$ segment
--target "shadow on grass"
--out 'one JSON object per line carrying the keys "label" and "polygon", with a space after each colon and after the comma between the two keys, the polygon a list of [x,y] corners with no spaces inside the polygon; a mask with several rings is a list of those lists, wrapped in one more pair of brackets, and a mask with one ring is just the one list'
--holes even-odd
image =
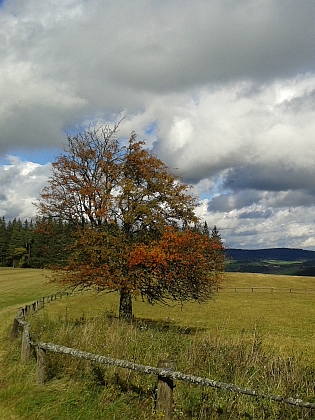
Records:
{"label": "shadow on grass", "polygon": [[158,321],[147,318],[134,318],[133,323],[135,325],[142,330],[147,329],[153,329],[164,332],[168,331],[185,335],[195,335],[195,334],[206,330],[205,328],[184,326],[180,326],[170,319],[164,321],[160,320]]}

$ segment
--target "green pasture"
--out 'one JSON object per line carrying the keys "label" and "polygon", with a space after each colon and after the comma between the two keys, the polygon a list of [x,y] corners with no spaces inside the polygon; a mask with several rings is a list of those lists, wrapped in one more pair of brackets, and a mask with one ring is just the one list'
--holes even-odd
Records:
{"label": "green pasture", "polygon": [[[49,285],[44,271],[33,269],[17,269],[0,267],[0,373],[0,389],[6,386],[4,377],[8,371],[6,356],[9,340],[9,333],[13,318],[17,315],[19,307],[31,303],[43,295],[52,293],[57,290],[56,285]],[[12,420],[20,419],[14,414],[13,403],[7,402],[2,406],[0,398],[0,420],[14,419]]]}
{"label": "green pasture", "polygon": [[[306,362],[315,364],[315,278],[239,273],[226,273],[221,289],[214,299],[204,304],[188,303],[183,306],[170,304],[171,306],[151,305],[138,299],[133,304],[134,315],[136,320],[153,320],[161,323],[177,326],[182,330],[192,330],[206,331],[218,339],[237,337],[241,335],[250,337],[254,334],[259,334],[264,344],[269,348],[273,348],[282,354],[293,355],[299,350]],[[71,318],[90,317],[100,316],[106,312],[118,315],[119,296],[115,293],[100,293],[86,292],[67,299],[58,300],[48,305],[45,310],[37,315],[43,317],[46,313],[58,317],[67,316]]]}
{"label": "green pasture", "polygon": [[[219,338],[248,334],[259,333],[267,346],[273,346],[289,354],[300,350],[307,361],[315,364],[315,347],[314,343],[315,329],[315,279],[310,277],[302,277],[238,273],[226,273],[221,289],[214,299],[204,304],[188,303],[183,306],[177,305],[164,306],[158,305],[152,306],[138,299],[133,304],[134,315],[136,319],[153,320],[163,323],[169,323],[184,329],[205,330]],[[0,273],[0,312],[10,310],[11,317],[15,315],[19,306],[29,303],[41,297],[62,289],[57,285],[48,283],[45,271],[32,269],[21,269],[1,268]],[[102,293],[84,292],[67,299],[58,300],[48,304],[42,312],[36,316],[42,316],[46,313],[58,317],[63,316],[66,312],[68,317],[94,317],[109,311],[117,316],[119,297],[117,293]]]}
{"label": "green pasture", "polygon": [[[73,345],[85,350],[147,364],[156,363],[159,358],[170,357],[176,359],[179,370],[189,373],[202,375],[248,387],[259,387],[262,382],[264,389],[276,393],[302,394],[302,398],[315,401],[313,385],[315,368],[315,278],[241,273],[227,273],[216,298],[207,303],[165,306],[152,306],[140,300],[134,301],[135,326],[125,327],[117,322],[119,295],[112,293],[83,292],[45,304],[44,309],[28,317],[28,321],[33,327],[35,340],[51,341],[57,344]],[[154,386],[152,377],[144,381],[133,374],[106,370],[110,382],[104,390],[94,384],[91,389],[91,377],[100,376],[98,370],[92,372],[86,366],[66,363],[66,372],[60,366],[60,358],[55,358],[56,368],[55,378],[39,389],[35,384],[34,360],[25,367],[19,361],[19,342],[10,340],[10,329],[19,307],[57,291],[59,286],[47,282],[46,273],[41,270],[0,268],[0,419],[85,419],[96,418],[128,420],[148,418]],[[233,396],[211,390],[207,391],[177,384],[177,405],[183,408],[183,415],[179,410],[174,419],[236,418],[230,413],[244,413],[244,418],[311,418],[314,413],[278,406],[267,402],[263,405],[245,397],[237,397],[237,404]],[[219,410],[211,418],[207,413],[207,406],[211,403]],[[312,375],[299,383],[299,375]],[[104,319],[114,320],[101,327]],[[127,390],[122,393],[121,386]]]}
{"label": "green pasture", "polygon": [[31,269],[8,268],[0,267],[0,310],[13,306],[24,305],[38,299],[43,295],[51,293],[57,289],[56,285],[48,285],[48,282],[45,270]]}

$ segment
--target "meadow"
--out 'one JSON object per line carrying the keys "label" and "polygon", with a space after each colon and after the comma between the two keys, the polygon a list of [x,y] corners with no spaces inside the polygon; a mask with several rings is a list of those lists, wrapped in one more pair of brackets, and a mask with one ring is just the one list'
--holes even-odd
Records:
{"label": "meadow", "polygon": [[[159,359],[173,359],[177,370],[272,393],[297,397],[314,403],[315,361],[314,335],[315,315],[315,278],[239,273],[227,273],[222,287],[215,299],[205,304],[187,304],[183,306],[152,306],[140,301],[134,302],[135,322],[131,325],[121,324],[117,319],[118,295],[88,292],[47,304],[43,310],[29,317],[33,340],[49,341],[96,353],[156,366]],[[4,269],[0,270],[0,321],[1,339],[0,419],[91,419],[138,419],[157,418],[154,413],[154,390],[156,378],[111,368],[101,367],[59,356],[50,357],[50,379],[43,387],[35,385],[34,360],[24,366],[19,361],[20,342],[10,340],[10,330],[18,307],[57,290],[56,285],[48,283],[42,270]],[[238,396],[218,390],[200,388],[177,382],[175,390],[174,419],[281,418],[290,419],[313,418],[313,411],[243,396]],[[251,292],[252,287],[266,288]]]}

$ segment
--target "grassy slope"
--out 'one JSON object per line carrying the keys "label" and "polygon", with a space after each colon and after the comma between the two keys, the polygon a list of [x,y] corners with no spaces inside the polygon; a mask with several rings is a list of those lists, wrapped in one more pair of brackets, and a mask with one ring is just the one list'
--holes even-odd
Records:
{"label": "grassy slope", "polygon": [[56,290],[56,285],[48,285],[47,282],[45,270],[29,269],[17,269],[0,267],[0,288],[1,292],[0,297],[0,310],[15,305],[15,306],[24,305],[37,299],[43,295],[51,293]]}
{"label": "grassy slope", "polygon": [[[4,268],[0,267],[0,372],[0,388],[2,384],[2,380],[1,376],[6,372],[6,360],[3,359],[8,343],[8,337],[7,332],[13,322],[13,318],[17,315],[18,308],[23,305],[31,303],[41,296],[52,293],[56,290],[56,285],[47,285],[45,274],[42,270],[28,269],[27,270],[21,269]],[[3,407],[0,400],[0,419],[19,419],[13,413],[13,409],[6,404]]]}
{"label": "grassy slope", "polygon": [[[315,365],[315,351],[313,347],[313,343],[315,316],[315,294],[311,293],[263,292],[234,292],[223,289],[227,287],[269,287],[301,289],[312,289],[315,285],[315,279],[311,278],[250,274],[228,273],[217,299],[206,304],[188,304],[183,307],[170,307],[150,306],[141,302],[135,302],[134,311],[136,318],[151,319],[190,328],[205,329],[217,339],[245,334],[252,335],[257,328],[266,346],[275,348],[279,354],[291,355],[297,352],[301,353],[305,364]],[[7,335],[11,324],[19,306],[33,301],[41,296],[49,294],[56,290],[55,285],[48,285],[45,277],[41,270],[0,269],[0,357],[5,351],[8,339]],[[113,294],[94,295],[88,294],[65,300],[56,301],[46,306],[45,310],[35,316],[43,317],[46,313],[57,318],[62,314],[73,318],[83,316],[88,317],[98,315],[111,310],[117,312],[118,302],[118,297]],[[0,419],[20,419],[14,416],[14,411],[9,402],[10,398],[9,393],[6,402],[0,404]],[[51,389],[45,395],[48,408],[53,403],[55,396]],[[22,377],[26,373],[18,363],[14,374]],[[7,372],[8,362],[0,358],[2,372]],[[35,387],[31,385],[30,398],[36,395]],[[29,370],[30,381],[34,382],[34,372]],[[12,394],[12,399],[17,398],[18,387]],[[44,394],[42,389],[37,394]]]}

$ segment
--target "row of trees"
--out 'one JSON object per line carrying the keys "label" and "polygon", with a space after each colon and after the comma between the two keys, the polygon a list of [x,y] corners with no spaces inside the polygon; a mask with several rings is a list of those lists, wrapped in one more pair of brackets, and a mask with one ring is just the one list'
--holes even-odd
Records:
{"label": "row of trees", "polygon": [[[137,140],[137,135],[133,132],[128,141],[122,142],[117,136],[118,124],[112,129],[108,125],[95,129],[89,129],[77,135],[68,135],[68,146],[52,165],[52,173],[47,185],[42,192],[38,206],[40,220],[57,220],[76,235],[66,264],[54,267],[54,280],[75,287],[93,287],[99,290],[118,291],[120,295],[120,318],[127,319],[132,318],[132,298],[138,296],[152,303],[165,303],[170,300],[182,303],[191,300],[202,302],[212,297],[220,281],[224,260],[222,243],[216,228],[210,236],[206,225],[202,226],[195,213],[196,200],[189,192],[191,187],[186,184],[159,159],[145,149],[145,142]],[[43,223],[41,233],[51,235],[47,224]]]}
{"label": "row of trees", "polygon": [[[7,222],[4,216],[0,218],[0,266],[5,267],[32,268],[39,268],[63,266],[68,260],[70,254],[73,250],[73,245],[77,237],[76,230],[73,225],[66,223],[61,219],[47,218],[39,217],[30,220],[26,219],[23,221],[15,218]],[[220,249],[222,246],[222,241],[219,232],[215,225],[210,233],[206,221],[200,230],[203,234],[208,236],[218,243]]]}
{"label": "row of trees", "polygon": [[0,220],[0,266],[5,266],[25,268],[42,268],[52,265],[65,264],[70,251],[69,245],[73,242],[74,229],[68,224],[64,223],[61,219],[43,218],[37,218],[34,220],[25,220],[15,219],[7,222],[3,216]]}

